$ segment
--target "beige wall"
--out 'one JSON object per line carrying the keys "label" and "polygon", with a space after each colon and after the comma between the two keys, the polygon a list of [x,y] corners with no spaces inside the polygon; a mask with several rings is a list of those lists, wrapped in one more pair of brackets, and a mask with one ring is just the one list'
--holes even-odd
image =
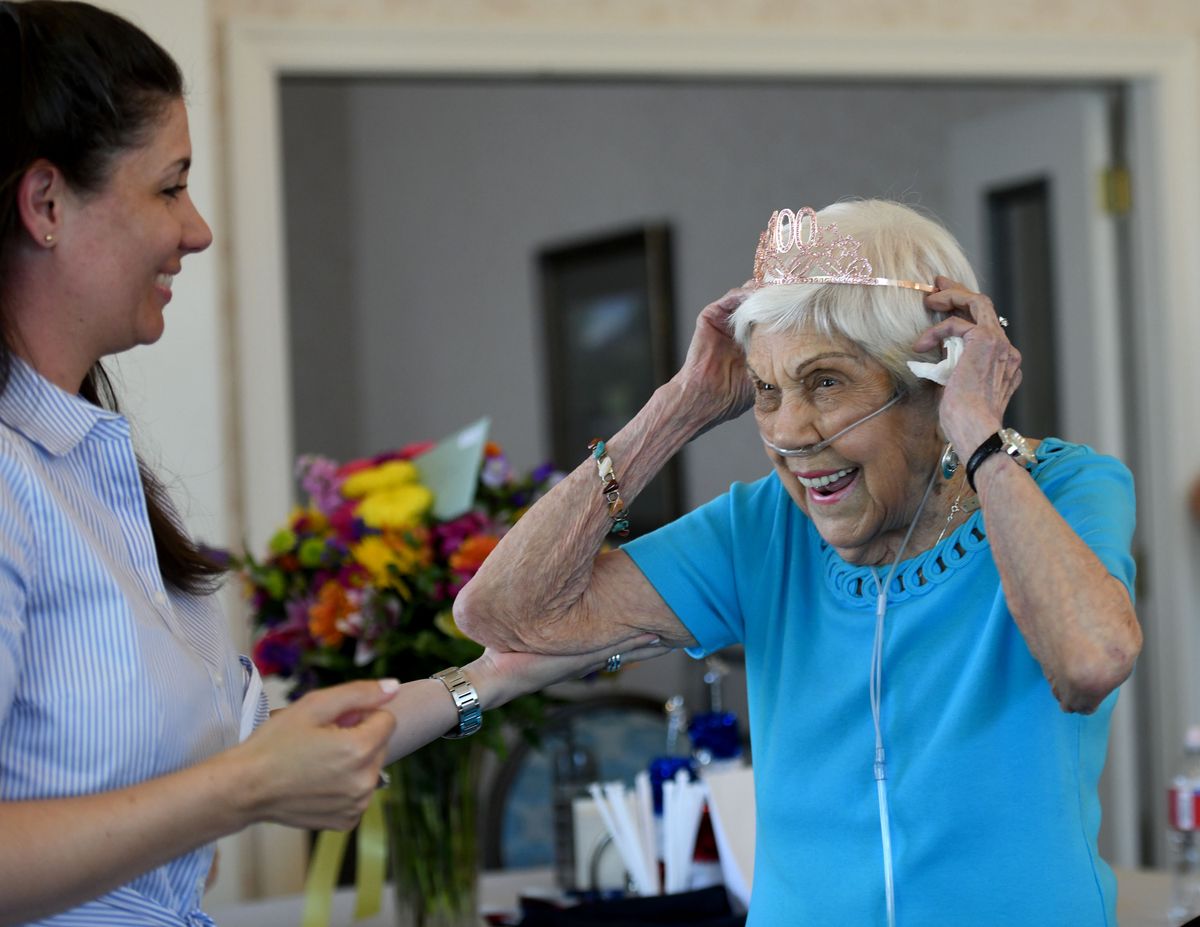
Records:
{"label": "beige wall", "polygon": [[217,24],[235,15],[274,19],[323,18],[339,21],[394,19],[427,24],[528,24],[539,27],[593,23],[600,29],[607,25],[685,25],[723,29],[787,23],[840,32],[893,30],[917,40],[933,24],[939,32],[1034,34],[1045,32],[1119,35],[1169,30],[1200,35],[1200,5],[1193,0],[1003,0],[833,0],[799,3],[794,0],[534,0],[332,0],[211,0],[210,7]]}

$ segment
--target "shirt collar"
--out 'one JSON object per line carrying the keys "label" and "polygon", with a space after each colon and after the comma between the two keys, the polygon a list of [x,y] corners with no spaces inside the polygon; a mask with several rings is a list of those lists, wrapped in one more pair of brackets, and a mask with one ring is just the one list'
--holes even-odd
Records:
{"label": "shirt collar", "polygon": [[0,400],[0,421],[56,456],[63,456],[74,450],[99,422],[121,419],[119,415],[96,406],[80,396],[68,393],[40,375],[22,359],[13,355],[10,376]]}

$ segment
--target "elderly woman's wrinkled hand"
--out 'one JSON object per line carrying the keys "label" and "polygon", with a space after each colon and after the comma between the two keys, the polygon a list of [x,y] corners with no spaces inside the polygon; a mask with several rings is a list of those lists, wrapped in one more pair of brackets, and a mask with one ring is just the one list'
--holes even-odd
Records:
{"label": "elderly woman's wrinkled hand", "polygon": [[730,316],[752,291],[746,284],[728,292],[704,308],[697,319],[696,328],[684,363],[675,378],[688,402],[693,404],[696,417],[704,422],[700,433],[723,422],[739,417],[753,405],[754,391],[746,373],[744,353],[732,337],[729,324]]}
{"label": "elderly woman's wrinkled hand", "polygon": [[982,442],[1002,426],[1005,409],[1021,380],[1021,355],[1008,339],[990,299],[985,295],[971,291],[950,278],[940,276],[934,280],[939,290],[925,297],[925,305],[930,311],[948,314],[947,318],[926,330],[913,346],[916,351],[932,350],[948,337],[957,336],[963,338],[963,353],[944,389],[939,413],[942,430],[954,446],[961,459],[966,460]]}
{"label": "elderly woman's wrinkled hand", "polygon": [[544,655],[488,648],[481,657],[464,669],[482,692],[487,691],[489,704],[502,703],[523,694],[540,690],[555,683],[576,678],[611,667],[610,661],[615,653],[621,656],[615,662],[617,666],[654,658],[670,652],[672,648],[653,634],[638,633],[626,636],[601,649],[574,654]]}

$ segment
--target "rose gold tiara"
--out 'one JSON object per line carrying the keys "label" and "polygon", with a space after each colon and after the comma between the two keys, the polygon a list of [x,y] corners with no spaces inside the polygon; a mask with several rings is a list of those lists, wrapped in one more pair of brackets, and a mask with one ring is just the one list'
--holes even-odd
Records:
{"label": "rose gold tiara", "polygon": [[849,235],[841,236],[834,223],[822,228],[813,209],[804,207],[795,212],[787,208],[773,213],[766,229],[762,234],[755,254],[754,286],[806,283],[901,287],[929,293],[936,292],[934,286],[913,281],[874,276],[873,268],[862,252],[862,244]]}

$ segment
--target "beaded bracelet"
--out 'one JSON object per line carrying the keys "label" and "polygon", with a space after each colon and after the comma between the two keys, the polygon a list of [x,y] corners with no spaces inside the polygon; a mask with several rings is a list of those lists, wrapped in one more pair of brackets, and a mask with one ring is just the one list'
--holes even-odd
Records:
{"label": "beaded bracelet", "polygon": [[615,477],[613,464],[606,452],[606,442],[597,438],[588,443],[588,447],[597,463],[598,475],[602,485],[602,493],[608,504],[608,513],[612,523],[610,532],[622,537],[629,536],[629,518],[619,491],[619,484]]}

